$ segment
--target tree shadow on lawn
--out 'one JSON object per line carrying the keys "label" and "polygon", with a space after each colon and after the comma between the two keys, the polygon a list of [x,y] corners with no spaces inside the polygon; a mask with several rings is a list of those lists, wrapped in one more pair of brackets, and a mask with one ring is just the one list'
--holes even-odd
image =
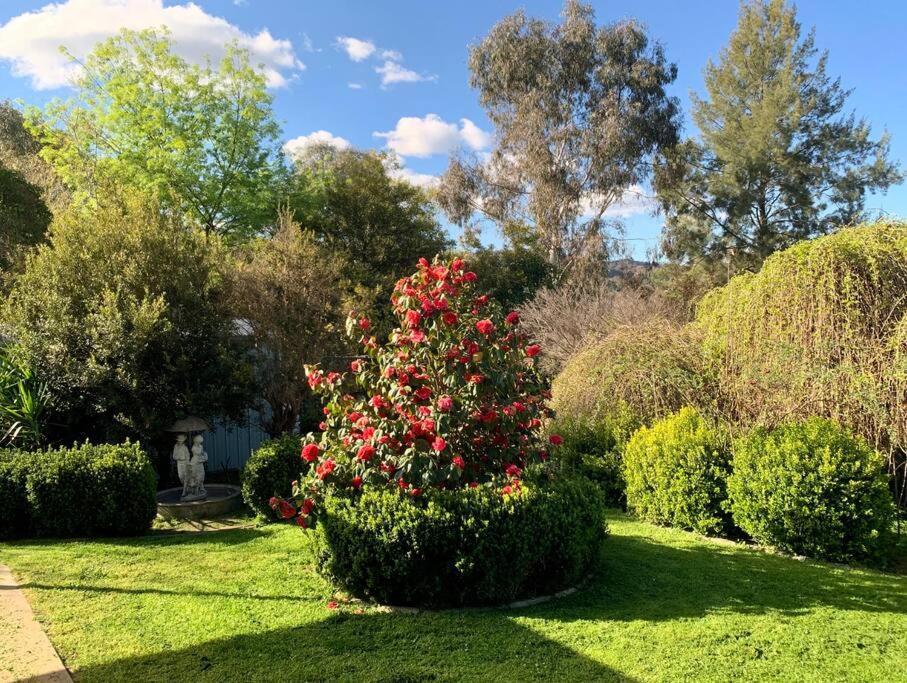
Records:
{"label": "tree shadow on lawn", "polygon": [[683,547],[667,545],[644,536],[609,536],[603,544],[602,560],[595,579],[583,590],[568,598],[539,607],[538,617],[569,621],[582,620],[659,621],[717,613],[762,614],[775,611],[786,615],[803,614],[817,607],[877,613],[907,614],[907,577],[795,559],[748,548],[707,542]]}
{"label": "tree shadow on lawn", "polygon": [[134,548],[180,545],[205,544],[214,544],[226,546],[240,545],[268,535],[268,531],[263,528],[246,528],[200,531],[187,531],[153,530],[141,536],[124,536],[69,538],[40,537],[5,541],[2,544],[14,548],[27,548],[31,546],[45,546],[52,545],[59,548],[64,548],[68,545],[89,543]]}
{"label": "tree shadow on lawn", "polygon": [[348,612],[336,613],[324,620],[287,629],[238,636],[206,642],[181,650],[168,650],[79,669],[75,672],[77,681],[243,681],[319,681],[350,680],[388,683],[397,682],[473,680],[520,681],[530,680],[625,681],[633,680],[521,625],[500,610],[473,610],[456,612],[408,614],[369,613],[358,615]]}

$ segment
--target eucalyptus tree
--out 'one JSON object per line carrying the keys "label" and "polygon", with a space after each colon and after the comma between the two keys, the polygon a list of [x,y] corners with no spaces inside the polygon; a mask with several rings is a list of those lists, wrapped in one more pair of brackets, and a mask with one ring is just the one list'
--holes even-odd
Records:
{"label": "eucalyptus tree", "polygon": [[584,257],[598,257],[607,246],[608,208],[647,177],[652,153],[677,142],[678,104],[665,90],[676,77],[676,67],[666,60],[663,48],[636,21],[625,21],[598,27],[590,6],[571,0],[566,3],[560,24],[530,18],[520,11],[500,21],[481,42],[471,48],[469,58],[472,84],[494,127],[495,146],[486,158],[455,157],[440,182],[438,201],[451,220],[467,225],[476,215],[494,221],[506,235],[528,229],[535,234],[548,261],[559,268],[568,268]]}

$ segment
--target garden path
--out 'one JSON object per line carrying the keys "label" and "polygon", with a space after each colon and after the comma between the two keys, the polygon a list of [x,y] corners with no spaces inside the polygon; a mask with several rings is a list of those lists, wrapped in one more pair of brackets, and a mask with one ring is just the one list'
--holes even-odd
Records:
{"label": "garden path", "polygon": [[0,638],[0,683],[10,682],[43,683],[71,683],[71,677],[35,616],[22,591],[14,580],[10,571],[5,565],[0,564]]}

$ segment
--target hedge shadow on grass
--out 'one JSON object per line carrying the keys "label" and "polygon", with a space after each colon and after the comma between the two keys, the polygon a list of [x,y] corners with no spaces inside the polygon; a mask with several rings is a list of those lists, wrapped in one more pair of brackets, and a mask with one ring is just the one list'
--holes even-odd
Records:
{"label": "hedge shadow on grass", "polygon": [[633,679],[520,625],[500,611],[486,610],[442,614],[369,614],[336,613],[321,621],[292,628],[209,641],[181,650],[168,650],[75,670],[78,681],[141,681],[145,682],[185,680],[200,681],[311,681],[350,680],[389,683],[459,680],[568,680],[629,681]]}
{"label": "hedge shadow on grass", "polygon": [[604,543],[602,560],[595,580],[584,591],[538,608],[531,616],[564,621],[593,620],[630,621],[637,620],[656,621],[701,617],[711,613],[763,614],[774,611],[793,616],[821,607],[879,613],[907,614],[907,577],[813,561],[802,561],[753,548],[698,539],[690,533],[691,544],[676,548],[645,537],[613,535]]}

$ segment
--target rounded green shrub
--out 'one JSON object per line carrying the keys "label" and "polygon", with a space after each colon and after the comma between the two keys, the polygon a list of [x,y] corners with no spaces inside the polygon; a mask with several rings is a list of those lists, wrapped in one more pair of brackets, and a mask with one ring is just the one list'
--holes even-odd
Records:
{"label": "rounded green shrub", "polygon": [[0,533],[11,536],[73,537],[140,534],[148,530],[156,514],[156,476],[150,461],[138,444],[127,443],[117,445],[105,444],[99,445],[85,444],[70,448],[33,452],[22,451],[8,452],[0,459],[0,487],[4,500],[0,505]]}
{"label": "rounded green shrub", "polygon": [[623,454],[624,473],[628,507],[640,517],[651,522],[670,525],[707,534],[726,530],[729,521],[723,508],[730,459],[725,435],[706,420],[694,408],[686,407],[649,427],[640,428],[628,442]]}
{"label": "rounded green shrub", "polygon": [[737,441],[734,446],[733,471],[728,481],[729,506],[736,524],[756,540],[795,553],[837,561],[881,558],[888,543],[894,508],[887,482],[884,458],[859,437],[854,436],[833,421],[815,417],[802,422],[788,422],[772,430],[759,428]]}
{"label": "rounded green shrub", "polygon": [[262,443],[246,463],[242,472],[242,493],[245,503],[258,515],[270,519],[278,518],[268,502],[273,497],[289,497],[292,492],[291,482],[299,478],[301,473],[307,469],[307,464],[300,458],[301,438],[297,435],[288,434]]}
{"label": "rounded green shrub", "polygon": [[565,477],[541,483],[525,482],[518,494],[502,495],[499,489],[484,485],[469,489],[435,491],[430,497],[414,498],[392,489],[364,491],[359,497],[341,493],[326,497],[317,532],[322,555],[321,570],[325,576],[355,596],[395,605],[451,606],[473,604],[499,604],[534,595],[548,594],[576,584],[586,576],[599,556],[602,541],[607,532],[601,491],[594,483],[581,478]]}

